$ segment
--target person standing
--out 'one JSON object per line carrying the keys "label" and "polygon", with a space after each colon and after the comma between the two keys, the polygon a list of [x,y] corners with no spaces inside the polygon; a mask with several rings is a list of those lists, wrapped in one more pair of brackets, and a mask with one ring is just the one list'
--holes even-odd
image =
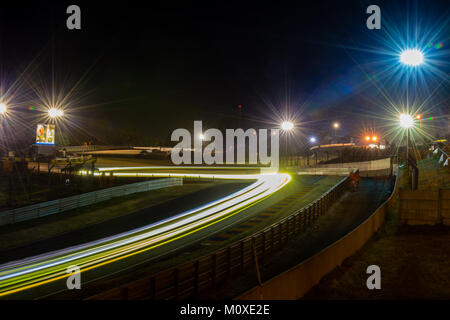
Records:
{"label": "person standing", "polygon": [[361,178],[360,175],[359,169],[358,169],[355,174],[355,181],[356,189],[359,189],[360,183]]}

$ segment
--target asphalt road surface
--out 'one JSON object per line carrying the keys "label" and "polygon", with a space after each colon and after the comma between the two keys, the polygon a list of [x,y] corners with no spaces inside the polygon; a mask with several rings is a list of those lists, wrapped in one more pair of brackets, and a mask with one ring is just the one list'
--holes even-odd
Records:
{"label": "asphalt road surface", "polygon": [[[258,203],[218,223],[177,240],[145,252],[82,273],[82,282],[84,287],[89,287],[106,279],[114,278],[120,275],[129,274],[145,266],[150,266],[155,271],[163,269],[206,253],[210,250],[215,250],[217,246],[226,245],[227,241],[234,241],[267,225],[284,216],[290,212],[293,205],[296,209],[300,204],[304,206],[317,198],[341,179],[337,177],[316,177],[302,176],[295,179],[287,187]],[[85,242],[96,237],[103,232],[114,234],[128,228],[152,221],[157,217],[163,217],[171,212],[175,213],[181,209],[187,210],[186,204],[189,203],[191,207],[206,199],[203,194],[197,199],[191,195],[184,199],[179,199],[172,205],[162,203],[157,211],[154,206],[149,213],[145,210],[109,221],[102,227],[90,227],[84,230],[62,236],[58,239],[48,239],[35,245],[17,249],[13,252],[1,253],[2,259],[8,260],[12,257],[26,257],[31,253],[41,252],[42,248],[48,250],[47,244],[53,248],[63,248],[69,243]],[[249,220],[260,214],[262,210],[288,197],[292,199],[288,205],[272,217],[257,223],[246,231],[235,234],[224,241],[217,241],[217,239],[210,239],[213,235],[218,234],[231,227]],[[61,279],[6,296],[7,299],[24,299],[39,298],[63,294],[67,293],[66,279]],[[223,194],[232,192],[240,183],[227,183],[217,189],[211,188],[210,195],[218,198]],[[77,290],[76,295],[87,294],[87,290]]]}

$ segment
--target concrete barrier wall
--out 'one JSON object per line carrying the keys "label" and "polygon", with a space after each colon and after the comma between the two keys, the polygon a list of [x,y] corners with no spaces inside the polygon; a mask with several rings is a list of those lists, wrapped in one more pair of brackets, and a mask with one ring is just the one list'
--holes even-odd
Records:
{"label": "concrete barrier wall", "polygon": [[368,171],[385,169],[389,169],[390,167],[390,158],[386,158],[384,159],[375,160],[371,161],[355,162],[346,163],[324,164],[320,164],[316,167],[318,168],[357,168],[361,171]]}
{"label": "concrete barrier wall", "polygon": [[344,176],[348,176],[350,172],[356,170],[356,168],[322,168],[318,167],[320,168],[303,168],[297,171],[297,174],[302,175],[329,175]]}
{"label": "concrete barrier wall", "polygon": [[[306,167],[297,169],[297,174],[310,175],[334,175],[343,176],[347,175],[352,171],[359,169],[361,177],[374,177],[389,176],[391,173],[390,158],[383,159],[371,161],[357,162],[346,163],[324,164],[318,165],[315,167]],[[393,164],[393,171],[397,171],[397,164]]]}
{"label": "concrete barrier wall", "polygon": [[439,189],[435,190],[400,190],[400,222],[409,225],[434,225],[439,224],[450,225],[450,189]]}
{"label": "concrete barrier wall", "polygon": [[314,286],[318,284],[323,277],[340,265],[347,258],[351,256],[359,250],[384,223],[387,212],[392,209],[398,196],[398,178],[393,193],[390,198],[377,209],[370,217],[354,230],[342,238],[313,256],[307,260],[264,283],[260,286],[253,288],[236,298],[240,300],[254,300],[263,299],[268,300],[273,299],[288,300],[299,299]]}

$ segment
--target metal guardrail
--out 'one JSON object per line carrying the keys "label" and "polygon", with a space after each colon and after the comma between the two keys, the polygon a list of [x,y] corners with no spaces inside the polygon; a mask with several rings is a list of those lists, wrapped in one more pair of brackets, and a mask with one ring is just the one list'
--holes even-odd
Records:
{"label": "metal guardrail", "polygon": [[92,156],[93,155],[87,155],[85,156],[70,157],[72,156],[65,157],[57,157],[51,161],[52,163],[59,164],[68,164],[69,162],[74,163],[78,163],[94,159]]}
{"label": "metal guardrail", "polygon": [[124,185],[100,190],[73,196],[55,200],[40,203],[23,207],[0,212],[0,225],[12,224],[18,222],[46,216],[70,210],[112,199],[113,198],[140,192],[142,192],[173,186],[183,185],[183,179],[179,177],[174,177],[172,178],[168,178],[141,182]]}
{"label": "metal guardrail", "polygon": [[199,293],[213,289],[219,284],[232,279],[236,275],[240,275],[245,270],[256,266],[256,260],[260,268],[266,262],[268,257],[282,248],[293,237],[303,231],[328,209],[341,195],[348,186],[348,178],[344,178],[340,182],[314,202],[276,223],[253,235],[222,249],[195,260],[123,285],[88,298],[88,300],[99,299],[113,300],[142,299],[162,300],[196,298]]}

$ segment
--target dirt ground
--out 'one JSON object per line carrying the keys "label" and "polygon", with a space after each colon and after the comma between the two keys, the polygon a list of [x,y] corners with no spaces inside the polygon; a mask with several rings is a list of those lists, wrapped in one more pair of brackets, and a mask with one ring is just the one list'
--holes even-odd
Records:
{"label": "dirt ground", "polygon": [[[323,278],[321,282],[307,293],[304,299],[414,299],[450,299],[450,227],[440,226],[425,226],[417,227],[399,226],[398,221],[398,212],[391,212],[383,228],[355,255],[345,260],[342,265]],[[381,290],[368,290],[366,284],[367,279],[370,275],[365,272],[369,265],[379,265],[381,272]]]}

